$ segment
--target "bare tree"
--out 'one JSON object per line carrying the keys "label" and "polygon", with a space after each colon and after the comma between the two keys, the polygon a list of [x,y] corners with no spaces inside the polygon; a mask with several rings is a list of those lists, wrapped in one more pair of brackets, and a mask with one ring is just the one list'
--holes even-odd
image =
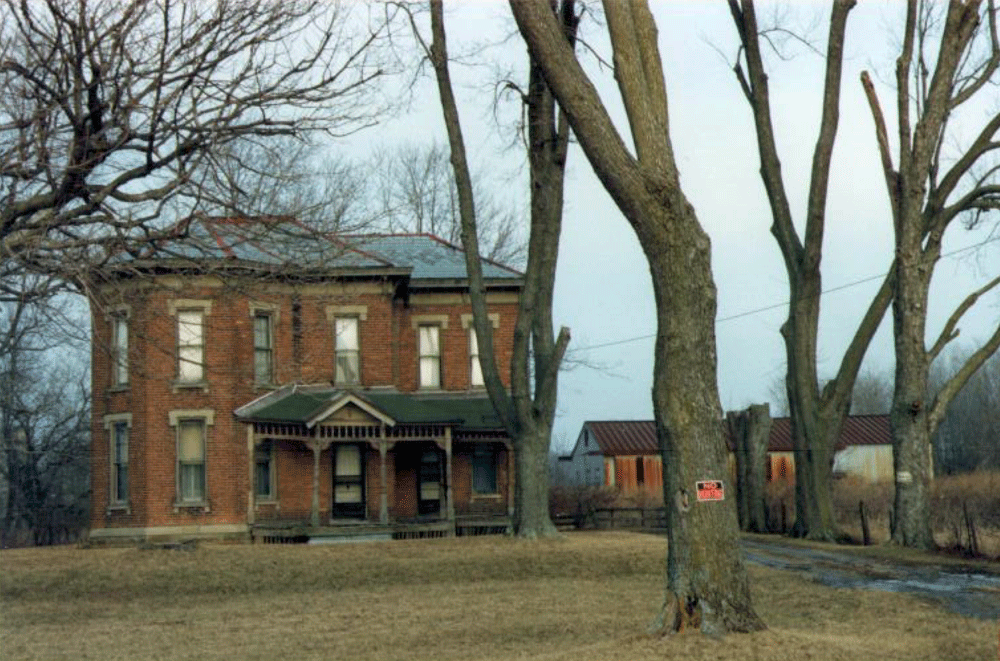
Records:
{"label": "bare tree", "polygon": [[1000,209],[1000,166],[995,158],[1000,145],[1000,113],[986,114],[969,131],[969,124],[960,131],[951,120],[995,87],[1000,55],[995,2],[950,0],[945,10],[937,4],[911,0],[907,5],[901,52],[896,61],[897,154],[893,157],[886,120],[868,72],[861,75],[873,116],[894,225],[896,256],[894,271],[893,311],[896,369],[891,419],[896,477],[893,541],[909,547],[928,548],[935,546],[930,526],[930,491],[932,476],[931,440],[949,405],[972,375],[1000,346],[1000,326],[933,395],[928,393],[929,366],[946,345],[958,335],[957,323],[983,294],[1000,284],[1000,274],[964,299],[948,319],[939,337],[927,346],[926,329],[929,289],[945,232],[956,219],[971,214],[974,219]]}
{"label": "bare tree", "polygon": [[[634,146],[634,155],[614,125],[596,89],[576,59],[557,20],[546,0],[512,0],[511,5],[520,31],[596,173],[636,233],[650,266],[657,311],[657,331],[652,398],[657,433],[662,451],[668,529],[667,586],[663,609],[655,627],[668,632],[698,626],[706,633],[758,630],[764,626],[753,609],[745,567],[739,551],[737,514],[733,503],[717,384],[715,327],[716,291],[710,266],[710,242],[682,190],[669,136],[666,90],[658,47],[656,25],[645,1],[603,3],[613,51],[614,70]],[[699,485],[722,483],[730,496],[726,501],[702,500]]]}
{"label": "bare tree", "polygon": [[[556,404],[559,367],[570,339],[568,328],[563,327],[556,338],[552,323],[552,303],[563,206],[563,186],[569,134],[568,120],[560,110],[537,65],[532,61],[525,101],[528,120],[528,150],[531,186],[531,225],[527,264],[515,327],[511,364],[511,391],[506,391],[497,368],[491,327],[488,314],[479,245],[479,209],[467,160],[457,104],[452,90],[441,0],[431,0],[432,44],[425,49],[435,71],[450,147],[450,157],[458,199],[460,224],[470,284],[470,296],[484,382],[515,448],[515,533],[526,538],[549,537],[557,534],[549,513],[549,451]],[[546,10],[559,19],[561,39],[572,48],[575,43],[578,21],[573,0],[564,0],[559,7]]]}
{"label": "bare tree", "polygon": [[[935,463],[934,468],[935,474],[1000,469],[1000,353],[995,353],[973,376],[949,406],[933,438]],[[968,359],[969,351],[956,350],[936,361],[931,368],[929,393],[937,392],[941,387]]]}
{"label": "bare tree", "polygon": [[[343,134],[374,123],[380,107],[369,94],[371,83],[383,73],[373,53],[383,28],[353,20],[345,8],[316,0],[197,1],[159,2],[100,0],[29,2],[4,1],[0,6],[0,145],[2,280],[9,287],[8,275],[25,270],[71,278],[123,249],[134,250],[168,232],[173,220],[198,210],[203,179],[231,155],[226,147],[237,140],[318,132]],[[4,291],[7,299],[46,294],[42,291]]]}
{"label": "bare tree", "polygon": [[850,411],[852,415],[884,415],[888,413],[891,407],[893,388],[891,375],[873,370],[866,370],[857,377],[852,393]]}
{"label": "bare tree", "polygon": [[788,317],[781,330],[785,342],[787,371],[785,381],[796,466],[796,518],[792,534],[831,541],[838,537],[834,515],[831,485],[834,447],[851,404],[851,394],[863,357],[891,302],[891,274],[876,293],[843,356],[835,377],[822,384],[818,369],[818,335],[822,285],[821,262],[831,161],[838,127],[844,44],[848,16],[856,0],[833,0],[825,53],[826,65],[820,126],[812,161],[803,235],[796,227],[780,163],[770,105],[770,94],[761,43],[769,43],[770,32],[759,27],[753,0],[727,0],[739,36],[741,57],[733,68],[752,111],[761,165],[760,173],[772,212],[772,233],[780,248],[788,276],[789,300]]}
{"label": "bare tree", "polygon": [[320,145],[305,139],[288,136],[278,136],[264,141],[253,139],[236,140],[223,148],[224,156],[206,170],[197,194],[206,214],[227,217],[251,218],[268,216],[294,218],[301,226],[323,233],[355,233],[380,225],[381,215],[369,208],[367,166],[354,163],[342,157],[324,155]]}
{"label": "bare tree", "polygon": [[[447,146],[435,142],[429,145],[405,145],[393,150],[376,153],[372,169],[377,176],[375,199],[384,217],[384,222],[390,230],[434,234],[457,245],[463,244],[458,192]],[[477,234],[483,257],[505,264],[521,264],[524,259],[526,247],[522,229],[524,223],[518,210],[491,192],[491,185],[485,175],[472,171],[470,175],[472,191],[476,206]]]}
{"label": "bare tree", "polygon": [[67,346],[60,333],[66,298],[44,306],[33,303],[0,302],[0,480],[1,541],[3,546],[26,544],[47,544],[75,540],[87,524],[89,437],[89,396],[84,368],[66,356],[73,348]]}

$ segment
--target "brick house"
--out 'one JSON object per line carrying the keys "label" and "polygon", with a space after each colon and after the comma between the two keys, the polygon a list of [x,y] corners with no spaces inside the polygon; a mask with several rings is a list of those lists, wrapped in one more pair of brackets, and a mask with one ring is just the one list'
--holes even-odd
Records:
{"label": "brick house", "polygon": [[[316,236],[290,221],[199,220],[179,226],[178,240],[161,243],[144,255],[120,259],[93,274],[88,284],[92,316],[93,411],[91,540],[213,536],[311,539],[349,534],[380,538],[447,535],[508,529],[513,505],[511,445],[483,389],[462,251],[431,235]],[[484,276],[498,364],[508,365],[522,279],[520,272],[483,260]]]}

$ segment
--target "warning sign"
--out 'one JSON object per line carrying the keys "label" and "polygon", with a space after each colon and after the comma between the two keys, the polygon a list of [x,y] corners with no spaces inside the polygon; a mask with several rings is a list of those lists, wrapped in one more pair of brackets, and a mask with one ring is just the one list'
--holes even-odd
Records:
{"label": "warning sign", "polygon": [[720,501],[724,500],[724,486],[722,481],[713,481],[700,481],[696,483],[697,501]]}

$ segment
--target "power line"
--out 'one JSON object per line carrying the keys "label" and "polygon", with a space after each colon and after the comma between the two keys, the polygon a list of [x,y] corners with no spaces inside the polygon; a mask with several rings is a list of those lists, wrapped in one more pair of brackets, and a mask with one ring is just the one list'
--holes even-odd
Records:
{"label": "power line", "polygon": [[[789,301],[786,301],[749,310],[724,317],[716,318],[716,324],[722,323],[776,309],[782,308],[789,305]],[[573,351],[582,351],[610,347],[655,338],[656,334],[652,333],[583,347],[574,348]],[[855,287],[873,281],[885,278],[889,272],[883,273],[866,277],[821,291],[820,296]],[[941,255],[940,259],[950,258],[1000,240],[1000,235]]]}

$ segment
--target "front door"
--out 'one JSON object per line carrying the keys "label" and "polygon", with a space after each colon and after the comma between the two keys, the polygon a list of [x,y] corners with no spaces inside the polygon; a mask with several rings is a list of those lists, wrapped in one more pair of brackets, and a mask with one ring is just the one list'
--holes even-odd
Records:
{"label": "front door", "polygon": [[334,445],[334,476],[332,516],[337,517],[364,518],[365,514],[364,473],[363,456],[360,445]]}
{"label": "front door", "polygon": [[441,455],[436,449],[427,449],[422,452],[418,473],[418,514],[423,515],[439,514],[441,509],[441,494],[442,490],[441,481]]}

